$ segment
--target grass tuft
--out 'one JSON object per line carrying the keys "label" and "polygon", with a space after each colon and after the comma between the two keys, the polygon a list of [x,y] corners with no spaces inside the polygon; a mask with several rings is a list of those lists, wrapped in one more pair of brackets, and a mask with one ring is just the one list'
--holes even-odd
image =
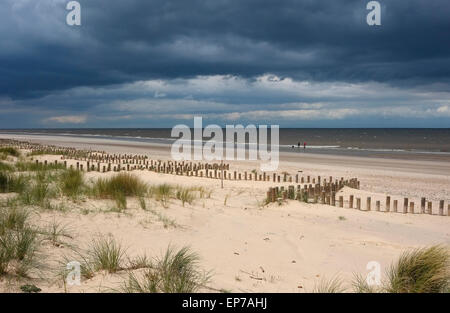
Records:
{"label": "grass tuft", "polygon": [[6,171],[4,172],[8,171],[9,172],[14,170],[14,167],[6,163],[2,162],[0,162],[0,171]]}
{"label": "grass tuft", "polygon": [[72,169],[69,169],[62,172],[58,183],[61,190],[63,194],[69,197],[73,198],[81,194],[84,185],[83,174],[81,171],[76,170]]}
{"label": "grass tuft", "polygon": [[378,287],[369,285],[364,277],[360,274],[355,274],[354,277],[354,281],[353,279],[352,284],[354,292],[359,293],[374,293],[379,292],[379,288]]}
{"label": "grass tuft", "polygon": [[149,194],[150,196],[155,198],[156,200],[161,202],[164,207],[167,207],[168,202],[170,198],[173,194],[175,189],[172,185],[166,184],[159,184],[161,185],[151,186],[149,189]]}
{"label": "grass tuft", "polygon": [[99,198],[111,198],[115,199],[119,193],[125,196],[142,196],[147,190],[147,185],[138,178],[128,173],[120,173],[108,178],[101,178],[97,180],[92,188],[93,195]]}
{"label": "grass tuft", "polygon": [[199,258],[197,254],[192,252],[188,247],[184,247],[176,252],[172,247],[168,247],[163,257],[156,260],[156,263],[150,268],[144,270],[143,274],[139,277],[133,273],[129,274],[128,280],[123,287],[123,291],[131,293],[190,293],[198,291],[201,287],[208,283],[210,278],[206,273],[198,268],[198,264]]}
{"label": "grass tuft", "polygon": [[7,155],[10,155],[15,157],[19,157],[20,155],[20,151],[17,149],[13,147],[0,147],[0,153]]}
{"label": "grass tuft", "polygon": [[343,286],[343,282],[341,278],[337,276],[333,278],[328,280],[329,279],[322,278],[319,282],[314,288],[313,292],[316,293],[342,293],[346,290]]}
{"label": "grass tuft", "polygon": [[182,201],[182,205],[184,206],[187,201],[188,204],[192,204],[195,198],[195,196],[192,190],[188,188],[178,187],[176,193],[176,198]]}
{"label": "grass tuft", "polygon": [[96,270],[105,270],[111,273],[114,273],[122,269],[122,264],[125,251],[120,244],[115,241],[112,237],[101,237],[97,239],[94,239],[91,245],[90,250],[90,256],[95,269]]}
{"label": "grass tuft", "polygon": [[435,293],[448,292],[450,285],[450,256],[448,248],[441,246],[433,246],[431,247],[418,249],[406,252],[402,254],[396,263],[392,264],[387,274],[388,278],[387,284],[385,288],[387,292],[394,293]]}

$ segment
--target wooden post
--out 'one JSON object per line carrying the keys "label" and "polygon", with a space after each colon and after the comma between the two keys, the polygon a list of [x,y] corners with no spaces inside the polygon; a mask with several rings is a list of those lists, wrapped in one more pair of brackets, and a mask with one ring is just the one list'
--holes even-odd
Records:
{"label": "wooden post", "polygon": [[394,200],[393,203],[393,212],[397,213],[398,209],[398,200]]}
{"label": "wooden post", "polygon": [[432,215],[432,202],[430,201],[428,201],[427,208],[428,213],[427,211],[427,213],[431,215]]}
{"label": "wooden post", "polygon": [[403,213],[405,214],[407,213],[408,205],[408,198],[404,198],[404,200]]}
{"label": "wooden post", "polygon": [[350,195],[349,202],[349,208],[352,209],[353,208],[353,204],[354,196],[352,195]]}
{"label": "wooden post", "polygon": [[421,213],[424,214],[425,212],[426,199],[427,198],[423,197],[421,199]]}
{"label": "wooden post", "polygon": [[391,200],[390,196],[387,196],[386,199],[386,204],[385,211],[388,212],[390,211],[390,200]]}
{"label": "wooden post", "polygon": [[450,204],[448,204],[447,216],[450,216]]}
{"label": "wooden post", "polygon": [[378,211],[379,213],[380,209],[380,202],[378,199],[376,202],[376,211]]}
{"label": "wooden post", "polygon": [[371,211],[371,197],[367,197],[367,202],[366,209],[367,211]]}
{"label": "wooden post", "polygon": [[361,198],[356,198],[356,208],[359,210],[361,210]]}
{"label": "wooden post", "polygon": [[439,215],[442,216],[444,215],[444,200],[440,200],[439,205]]}
{"label": "wooden post", "polygon": [[343,208],[343,196],[339,196],[339,207],[342,208]]}
{"label": "wooden post", "polygon": [[411,201],[410,204],[410,213],[413,214],[414,214],[414,202]]}
{"label": "wooden post", "polygon": [[223,182],[224,176],[223,178],[224,174],[223,165],[223,160],[221,160],[221,187],[223,190]]}

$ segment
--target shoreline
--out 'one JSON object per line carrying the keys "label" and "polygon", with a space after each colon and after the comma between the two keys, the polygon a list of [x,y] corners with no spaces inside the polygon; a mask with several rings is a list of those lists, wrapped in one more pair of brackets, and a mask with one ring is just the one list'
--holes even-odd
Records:
{"label": "shoreline", "polygon": [[[415,173],[441,175],[447,176],[450,171],[450,156],[444,155],[421,155],[420,158],[413,154],[398,156],[392,155],[388,156],[384,155],[380,156],[359,156],[324,154],[310,152],[306,153],[290,152],[280,151],[279,155],[280,163],[286,163],[291,165],[308,164],[321,166],[326,165],[333,165],[361,169],[369,169],[390,171],[390,170]],[[22,140],[44,144],[65,147],[71,147],[83,149],[90,149],[105,150],[106,152],[129,153],[139,153],[151,155],[166,159],[170,159],[170,145],[148,142],[101,138],[92,138],[72,136],[44,135],[30,135],[26,134],[18,135],[0,133],[0,138]]]}
{"label": "shoreline", "polygon": [[[323,144],[309,144],[306,149],[300,146],[289,144],[280,144],[278,147],[280,152],[286,153],[305,154],[335,155],[342,156],[371,157],[379,158],[411,159],[439,161],[440,160],[450,161],[450,152],[445,150],[410,148],[389,148],[376,145],[372,147],[360,147],[360,144],[355,143],[351,146],[340,146],[340,142]],[[10,132],[0,130],[0,135],[15,136],[50,137],[69,138],[82,138],[88,140],[105,140],[122,141],[130,143],[142,143],[157,146],[168,146],[175,142],[177,138],[134,136],[118,135],[71,133],[51,133],[29,132]],[[204,145],[208,140],[203,140]]]}

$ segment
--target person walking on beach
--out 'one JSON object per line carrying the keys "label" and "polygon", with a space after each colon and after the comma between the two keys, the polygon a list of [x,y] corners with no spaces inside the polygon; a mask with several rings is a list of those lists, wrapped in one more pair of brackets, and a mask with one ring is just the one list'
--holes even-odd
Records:
{"label": "person walking on beach", "polygon": [[304,142],[303,145],[304,151],[306,148],[306,142]]}

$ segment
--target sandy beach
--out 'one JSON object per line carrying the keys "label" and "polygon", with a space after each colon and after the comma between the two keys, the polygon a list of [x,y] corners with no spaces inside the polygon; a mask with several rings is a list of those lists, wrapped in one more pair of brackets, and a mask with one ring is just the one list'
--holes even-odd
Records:
{"label": "sandy beach", "polygon": [[[99,235],[111,235],[124,246],[129,257],[145,254],[151,256],[161,255],[168,246],[189,246],[200,255],[202,268],[211,271],[212,280],[207,291],[260,292],[310,292],[320,280],[339,276],[349,282],[355,273],[367,274],[366,264],[371,261],[379,262],[383,273],[404,250],[437,244],[450,245],[450,217],[446,216],[450,195],[450,163],[444,161],[404,160],[381,158],[282,153],[278,173],[286,172],[291,175],[352,178],[357,177],[360,182],[360,190],[345,187],[336,194],[347,199],[351,195],[362,198],[363,206],[367,196],[384,204],[386,194],[397,200],[401,206],[405,197],[414,202],[419,210],[421,196],[433,202],[433,214],[407,214],[349,209],[347,200],[343,208],[322,204],[287,200],[280,203],[263,204],[268,187],[293,185],[289,182],[247,181],[225,180],[223,190],[219,179],[172,175],[144,170],[134,170],[130,172],[149,185],[168,183],[188,187],[202,187],[210,191],[209,197],[197,198],[190,205],[171,198],[166,207],[153,199],[146,199],[146,204],[153,212],[142,210],[137,199],[127,199],[127,209],[122,213],[104,212],[111,203],[87,198],[68,204],[72,208],[64,212],[40,212],[32,217],[38,225],[44,225],[55,220],[71,229],[70,243],[82,247],[87,247],[92,238]],[[0,137],[57,146],[101,150],[111,153],[129,153],[144,154],[153,159],[170,160],[168,147],[128,141],[54,136],[2,135]],[[63,286],[60,280],[49,277],[33,279],[46,292],[96,292],[118,288],[128,273],[122,272],[114,274],[99,271],[93,278],[82,281],[80,286]],[[230,169],[249,172],[259,167],[258,163],[247,161],[230,161]],[[67,244],[57,248],[48,245],[43,248],[49,260],[56,260],[68,250]],[[13,279],[2,278],[0,282],[0,290],[15,291],[18,283]],[[85,173],[85,180],[93,181],[100,177],[111,177],[114,173],[101,173],[93,171]],[[38,155],[33,160],[53,162],[62,158],[57,155]],[[445,200],[445,216],[437,216],[439,200]],[[168,227],[161,217],[172,222]],[[67,160],[68,164],[75,164],[75,160]],[[4,198],[9,195],[0,194]]]}

